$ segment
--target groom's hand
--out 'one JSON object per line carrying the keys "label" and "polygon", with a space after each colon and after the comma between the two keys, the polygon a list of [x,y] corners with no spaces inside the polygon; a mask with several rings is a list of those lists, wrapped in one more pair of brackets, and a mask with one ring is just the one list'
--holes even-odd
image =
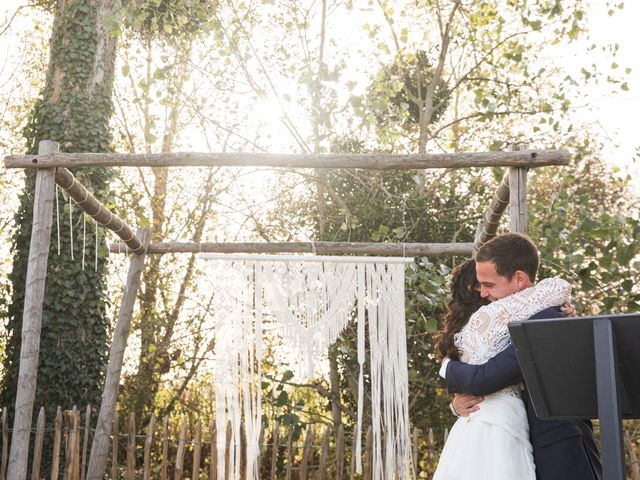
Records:
{"label": "groom's hand", "polygon": [[480,410],[478,404],[484,400],[484,397],[475,396],[466,394],[456,393],[452,401],[452,405],[459,416],[465,417],[475,411]]}

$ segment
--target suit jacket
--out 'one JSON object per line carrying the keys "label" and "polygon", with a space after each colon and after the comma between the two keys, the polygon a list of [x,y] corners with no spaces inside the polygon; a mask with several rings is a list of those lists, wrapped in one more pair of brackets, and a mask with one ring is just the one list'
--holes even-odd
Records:
{"label": "suit jacket", "polygon": [[[525,393],[525,399],[530,429],[530,435],[536,467],[536,472],[538,480],[600,480],[602,476],[602,468],[598,450],[595,444],[591,422],[582,420],[543,420],[536,417],[529,395]],[[446,371],[446,379],[451,393],[459,392],[480,396],[486,395],[523,381],[514,346],[510,344],[507,348],[482,365],[472,365],[457,361],[449,361]],[[530,318],[556,318],[561,316],[559,308],[555,307],[538,313]]]}

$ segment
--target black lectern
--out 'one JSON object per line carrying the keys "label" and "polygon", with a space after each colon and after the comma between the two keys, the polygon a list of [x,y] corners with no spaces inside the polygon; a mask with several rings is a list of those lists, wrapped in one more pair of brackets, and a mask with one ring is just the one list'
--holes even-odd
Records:
{"label": "black lectern", "polygon": [[588,317],[532,320],[510,323],[509,329],[537,417],[544,419],[600,419],[603,472],[604,480],[625,480],[625,475],[622,423],[622,418],[640,418],[640,314],[627,314]]}

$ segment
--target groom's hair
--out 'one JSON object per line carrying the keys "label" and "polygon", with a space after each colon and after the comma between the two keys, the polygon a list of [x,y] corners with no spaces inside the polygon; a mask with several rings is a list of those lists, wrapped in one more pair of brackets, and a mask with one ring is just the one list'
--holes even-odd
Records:
{"label": "groom's hair", "polygon": [[477,250],[475,258],[476,262],[491,262],[495,264],[497,273],[511,280],[516,271],[523,271],[528,275],[531,282],[535,282],[536,277],[539,265],[539,256],[537,248],[528,236],[518,233],[506,233],[493,238],[484,244]]}

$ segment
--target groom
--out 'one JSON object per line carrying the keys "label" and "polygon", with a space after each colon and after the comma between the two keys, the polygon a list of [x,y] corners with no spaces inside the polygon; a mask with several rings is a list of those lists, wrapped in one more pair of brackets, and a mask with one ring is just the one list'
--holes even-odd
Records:
{"label": "groom", "polygon": [[[601,464],[590,421],[582,420],[543,420],[536,417],[529,395],[525,395],[531,439],[538,480],[582,480],[601,479]],[[526,235],[508,233],[494,238],[480,247],[476,254],[476,272],[482,298],[494,301],[516,293],[533,285],[539,265],[538,249]],[[447,381],[450,392],[455,393],[451,408],[455,415],[465,416],[481,408],[482,396],[523,381],[514,346],[511,345],[483,365],[472,365],[448,359],[444,359],[440,373]],[[539,312],[531,318],[556,318],[562,316],[559,306]]]}

